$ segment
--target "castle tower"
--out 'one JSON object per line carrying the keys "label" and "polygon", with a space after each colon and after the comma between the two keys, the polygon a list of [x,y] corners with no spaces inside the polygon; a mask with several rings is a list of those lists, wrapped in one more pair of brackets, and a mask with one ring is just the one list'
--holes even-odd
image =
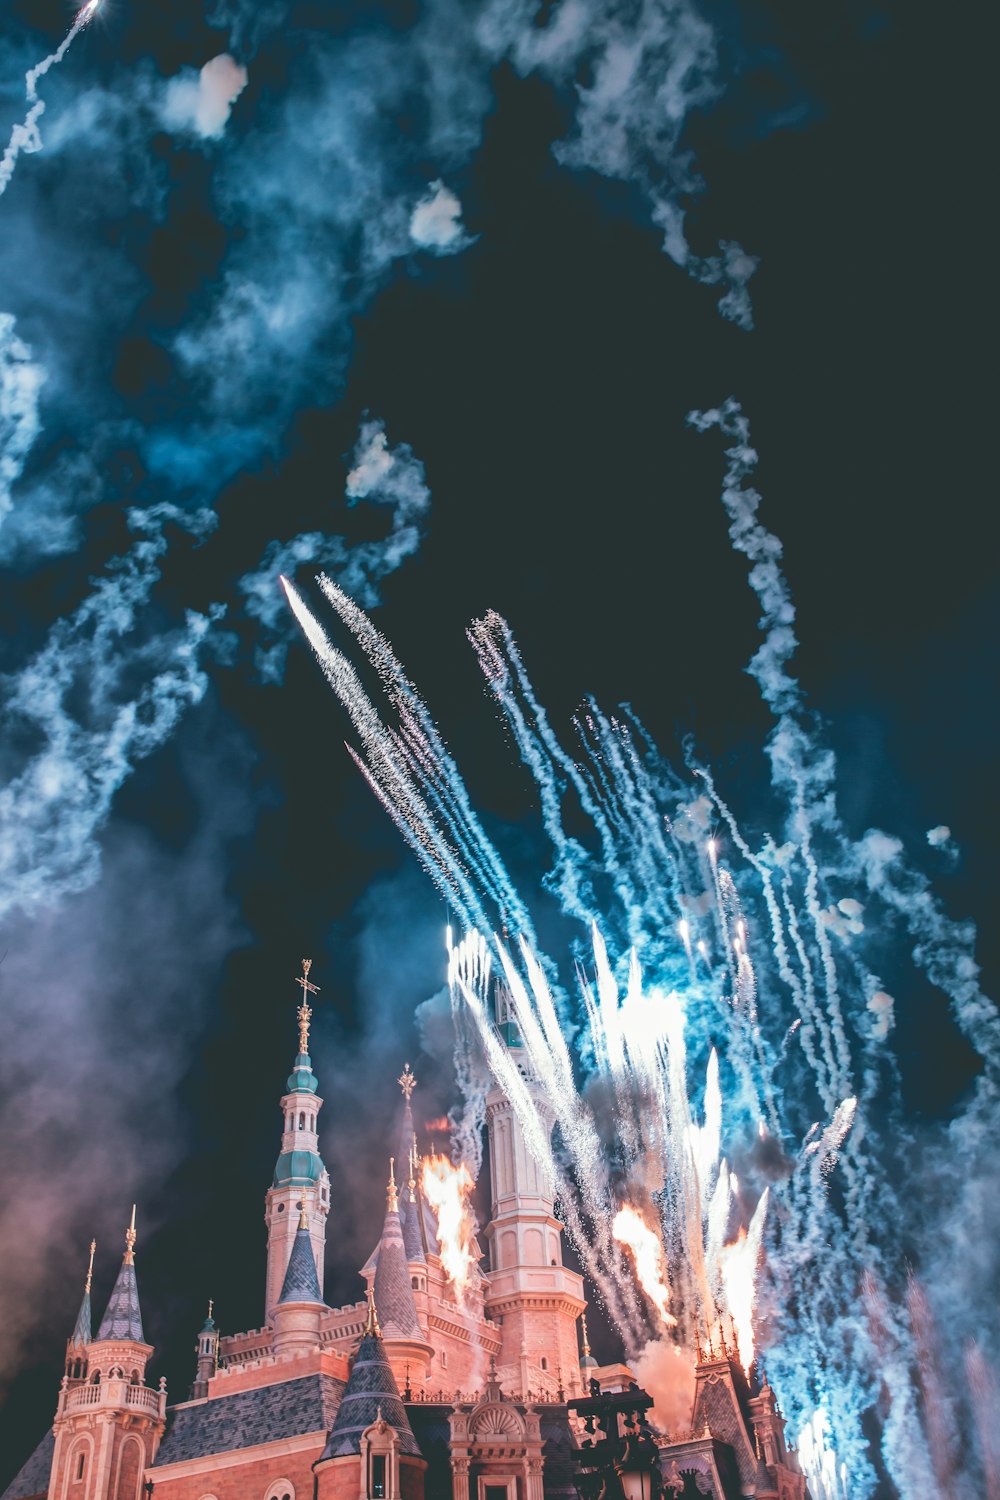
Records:
{"label": "castle tower", "polygon": [[380,1333],[373,1295],[370,1291],[367,1323],[352,1368],[322,1455],[314,1466],[317,1500],[356,1500],[360,1497],[378,1496],[385,1500],[423,1500],[426,1463],[419,1451]]}
{"label": "castle tower", "polygon": [[299,1215],[297,1230],[278,1301],[273,1312],[274,1329],[273,1348],[276,1355],[316,1349],[320,1342],[320,1326],[324,1305],[317,1275],[307,1211],[304,1202]]}
{"label": "castle tower", "polygon": [[278,1301],[298,1229],[301,1205],[307,1202],[307,1219],[320,1295],[323,1290],[326,1225],[330,1202],[330,1179],[319,1153],[317,1116],[322,1105],[308,1050],[311,1010],[308,997],[319,989],[308,980],[312,961],[303,959],[303,973],[295,980],[302,988],[302,1003],[298,1010],[299,1048],[281,1105],[284,1118],[282,1142],[271,1187],[266,1194],[267,1256],[265,1316],[270,1321]]}
{"label": "castle tower", "polygon": [[[495,1082],[486,1097],[492,1195],[491,1218],[485,1232],[490,1246],[490,1268],[485,1302],[486,1314],[501,1326],[502,1348],[497,1361],[504,1381],[512,1390],[557,1390],[562,1379],[574,1381],[579,1365],[576,1321],[586,1305],[581,1276],[562,1265],[561,1225],[554,1213],[554,1199],[527,1147],[512,1105]],[[497,1029],[532,1092],[551,1132],[553,1117],[531,1081],[526,1051],[514,1020],[509,993],[499,984],[495,991]]]}
{"label": "castle tower", "polygon": [[144,1338],[134,1264],[135,1216],[134,1206],[122,1264],[97,1335],[84,1346],[88,1377],[71,1385],[64,1376],[54,1426],[55,1441],[49,1493],[66,1500],[135,1500],[146,1471],[154,1457],[165,1427],[166,1392],[162,1381],[158,1391],[144,1385],[146,1364],[153,1351]]}
{"label": "castle tower", "polygon": [[205,1397],[208,1392],[208,1384],[216,1370],[218,1361],[219,1331],[213,1316],[213,1301],[209,1299],[207,1317],[199,1334],[196,1349],[197,1360],[195,1380],[191,1389],[191,1400]]}
{"label": "castle tower", "polygon": [[92,1240],[90,1245],[89,1260],[83,1296],[72,1334],[67,1342],[65,1362],[65,1374],[67,1383],[71,1385],[86,1379],[88,1371],[87,1348],[92,1340],[92,1323],[91,1290],[96,1241]]}

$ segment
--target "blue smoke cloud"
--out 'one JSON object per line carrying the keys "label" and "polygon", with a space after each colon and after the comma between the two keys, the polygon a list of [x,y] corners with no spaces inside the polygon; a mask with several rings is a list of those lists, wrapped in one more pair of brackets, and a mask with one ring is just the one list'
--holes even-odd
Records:
{"label": "blue smoke cloud", "polygon": [[257,663],[264,681],[281,681],[292,623],[279,582],[281,575],[291,577],[305,563],[331,574],[351,596],[368,609],[380,602],[378,582],[403,564],[419,547],[430,499],[422,464],[405,442],[390,449],[382,421],[370,420],[362,425],[345,485],[348,505],[364,501],[388,509],[390,530],[381,540],[347,542],[343,536],[327,532],[302,533],[288,542],[272,542],[257,570],[241,578],[238,586],[246,598],[247,612],[263,624],[269,637],[279,634],[286,638],[258,648]]}

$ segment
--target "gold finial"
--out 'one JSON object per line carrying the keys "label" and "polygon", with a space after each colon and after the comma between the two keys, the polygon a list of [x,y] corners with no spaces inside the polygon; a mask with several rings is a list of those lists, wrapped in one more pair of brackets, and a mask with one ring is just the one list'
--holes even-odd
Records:
{"label": "gold finial", "polygon": [[308,1054],[309,1028],[312,1014],[312,1010],[309,1004],[309,994],[319,993],[319,987],[309,981],[309,974],[312,964],[312,959],[301,959],[303,972],[301,976],[297,976],[295,982],[302,987],[302,1002],[297,1011],[299,1027],[299,1054]]}
{"label": "gold finial", "polygon": [[583,1353],[585,1357],[589,1357],[591,1353],[588,1338],[586,1312],[581,1313],[582,1335],[582,1343]]}
{"label": "gold finial", "polygon": [[89,1252],[89,1262],[85,1285],[85,1294],[90,1294],[92,1285],[92,1276],[96,1247],[96,1239],[91,1240]]}
{"label": "gold finial", "polygon": [[390,1157],[390,1173],[389,1182],[387,1186],[387,1208],[389,1212],[398,1211],[398,1198],[396,1185],[394,1175],[394,1158]]}
{"label": "gold finial", "polygon": [[129,1265],[134,1264],[134,1248],[136,1240],[135,1217],[136,1219],[136,1206],[134,1203],[132,1207],[130,1226],[126,1232],[126,1249],[124,1259],[124,1263]]}
{"label": "gold finial", "polygon": [[369,1285],[368,1290],[368,1310],[366,1324],[364,1330],[365,1335],[375,1334],[380,1336],[380,1330],[374,1300],[374,1289],[373,1285]]}
{"label": "gold finial", "polygon": [[411,1071],[409,1063],[407,1062],[401,1075],[397,1081],[408,1103],[410,1102],[411,1096],[417,1082],[415,1075]]}
{"label": "gold finial", "polygon": [[306,1213],[305,1197],[298,1205],[300,1211],[298,1229],[308,1229],[308,1221]]}

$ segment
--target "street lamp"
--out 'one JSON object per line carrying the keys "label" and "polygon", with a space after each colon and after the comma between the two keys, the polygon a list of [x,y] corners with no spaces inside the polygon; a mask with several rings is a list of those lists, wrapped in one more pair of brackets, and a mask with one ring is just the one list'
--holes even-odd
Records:
{"label": "street lamp", "polygon": [[634,1383],[624,1392],[602,1393],[599,1383],[592,1379],[589,1384],[590,1395],[569,1403],[567,1408],[583,1419],[586,1435],[573,1455],[577,1470],[574,1480],[581,1500],[661,1500],[662,1494],[657,1449],[646,1415],[654,1401]]}

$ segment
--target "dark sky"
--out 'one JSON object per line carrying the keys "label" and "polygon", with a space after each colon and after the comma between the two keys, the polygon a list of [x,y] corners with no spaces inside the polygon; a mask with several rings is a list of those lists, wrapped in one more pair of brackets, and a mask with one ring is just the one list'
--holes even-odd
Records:
{"label": "dark sky", "polygon": [[[780,537],[798,612],[797,672],[839,758],[841,807],[849,831],[886,827],[919,852],[951,914],[979,922],[987,992],[994,977],[998,578],[994,549],[986,45],[970,7],[705,4],[696,11],[715,73],[701,60],[675,131],[651,85],[687,45],[661,5],[593,3],[556,63],[539,41],[560,23],[560,6],[249,4],[143,6],[111,0],[40,85],[42,151],[22,154],[0,203],[0,601],[3,647],[0,1080],[2,1484],[49,1421],[92,1233],[99,1237],[96,1301],[107,1295],[132,1199],[139,1200],[139,1275],[147,1330],[175,1398],[191,1379],[191,1341],[210,1294],[226,1331],[260,1323],[264,1196],[278,1143],[278,1100],[294,1045],[295,972],[309,953],[321,988],[314,1056],[326,1099],[324,1153],[346,1205],[332,1232],[329,1300],[351,1301],[380,1216],[384,1119],[404,1060],[415,1062],[425,1119],[449,1107],[447,1071],[418,1056],[412,1011],[443,984],[443,905],[345,754],[349,725],[278,602],[252,612],[238,583],[295,536],[346,537],[338,557],[424,694],[498,843],[529,882],[539,840],[534,793],[488,699],[463,631],[489,607],[504,613],[560,730],[586,694],[632,704],[669,755],[689,731],[754,823],[769,815],[761,747],[770,722],[744,666],[756,647],[757,605],[725,534],[722,442],[685,426],[688,411],[737,396],[752,424],[765,524]],[[950,1118],[979,1065],[933,990],[916,987],[894,1033],[904,1105],[917,1129]],[[364,423],[375,422],[412,482],[425,484],[409,555],[390,568],[392,502],[344,502]],[[8,0],[0,40],[0,137],[24,115],[23,73],[57,44],[71,15],[50,0]],[[735,240],[753,257],[752,332],[719,315],[719,293],[665,255],[655,204],[686,208],[691,264]],[[628,126],[616,155],[586,136],[586,100],[615,27],[643,51],[645,76],[614,106]],[[196,127],[197,69],[228,48],[249,79],[215,138]],[[457,198],[465,234],[435,248],[416,242],[411,213],[440,183]],[[960,852],[933,862],[923,836],[947,823]],[[306,563],[296,575],[321,610]]]}

